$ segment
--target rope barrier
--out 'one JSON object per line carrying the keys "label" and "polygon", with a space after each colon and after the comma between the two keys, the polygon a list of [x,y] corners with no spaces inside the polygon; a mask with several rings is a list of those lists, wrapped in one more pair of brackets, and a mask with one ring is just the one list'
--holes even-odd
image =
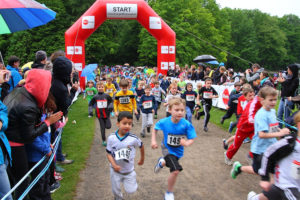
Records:
{"label": "rope barrier", "polygon": [[[47,170],[49,167],[53,159],[55,154],[58,147],[59,141],[61,138],[62,129],[58,129],[59,133],[59,134],[56,138],[53,144],[54,148],[54,150],[46,166],[36,178],[29,186],[26,190],[24,192],[20,197],[19,200],[22,200],[27,194],[30,190],[36,183]],[[35,164],[23,177],[4,197],[0,200],[4,200],[16,190],[22,183],[31,173],[33,171],[45,160],[47,156],[45,155],[40,161]],[[29,187],[31,188],[28,190]],[[26,195],[25,193],[26,191]],[[42,175],[41,174],[42,172]]]}
{"label": "rope barrier", "polygon": [[297,131],[298,131],[298,127],[297,129],[296,127],[289,124],[285,122],[284,121],[277,118],[277,121],[282,124],[288,127]]}

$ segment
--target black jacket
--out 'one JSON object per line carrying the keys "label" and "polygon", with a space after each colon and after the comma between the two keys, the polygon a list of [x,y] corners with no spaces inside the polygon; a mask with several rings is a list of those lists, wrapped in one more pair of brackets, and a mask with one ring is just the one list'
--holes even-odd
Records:
{"label": "black jacket", "polygon": [[293,97],[297,95],[296,92],[298,88],[299,84],[298,71],[298,66],[296,64],[293,64],[288,66],[288,68],[292,71],[293,75],[290,79],[286,79],[283,83],[282,81],[281,96],[282,97]]}
{"label": "black jacket", "polygon": [[77,91],[73,88],[71,89],[69,94],[67,83],[68,85],[71,81],[71,77],[70,77],[72,70],[72,66],[71,61],[64,57],[59,57],[54,61],[53,66],[53,78],[50,90],[54,97],[55,97],[55,101],[57,106],[57,111],[63,111],[65,117],[68,113],[68,109],[71,104],[76,92]]}
{"label": "black jacket", "polygon": [[5,133],[9,141],[20,143],[32,143],[36,137],[41,135],[48,131],[48,127],[45,122],[41,122],[42,109],[38,108],[36,99],[23,87],[14,89],[5,99],[3,103],[7,106],[9,123],[7,129]]}
{"label": "black jacket", "polygon": [[35,61],[31,66],[32,70],[33,68],[40,69],[44,69],[45,64],[43,64],[39,62],[37,62]]}

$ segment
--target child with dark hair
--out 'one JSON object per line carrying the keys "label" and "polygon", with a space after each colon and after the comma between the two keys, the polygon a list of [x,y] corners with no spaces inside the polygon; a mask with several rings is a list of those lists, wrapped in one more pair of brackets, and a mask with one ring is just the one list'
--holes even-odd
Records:
{"label": "child with dark hair", "polygon": [[191,83],[187,83],[185,91],[181,96],[182,99],[185,99],[186,103],[186,119],[191,123],[192,123],[192,119],[193,113],[195,106],[195,101],[198,95],[194,90],[193,92],[193,85]]}
{"label": "child with dark hair", "polygon": [[202,115],[205,115],[204,127],[204,131],[206,132],[208,131],[208,127],[207,127],[210,117],[210,111],[212,107],[212,99],[214,98],[218,98],[218,94],[215,89],[211,86],[212,84],[212,79],[210,78],[206,78],[205,81],[205,86],[201,88],[199,92],[197,93],[199,94],[197,98],[197,104],[200,104],[200,97],[201,99],[202,104],[203,108],[203,111],[198,113],[197,119],[199,120]]}
{"label": "child with dark hair", "polygon": [[113,101],[110,95],[104,93],[104,87],[105,87],[103,83],[100,82],[96,84],[96,85],[98,92],[91,100],[89,104],[90,107],[94,107],[96,106],[95,114],[99,121],[101,134],[102,138],[102,145],[105,146],[107,145],[106,141],[105,130],[111,128],[110,113],[113,109]]}
{"label": "child with dark hair", "polygon": [[151,94],[151,89],[152,89],[150,85],[147,85],[145,88],[145,94],[141,97],[140,102],[140,107],[142,111],[142,127],[141,136],[144,137],[145,137],[145,130],[147,127],[147,132],[150,133],[151,126],[153,125],[153,113],[157,106],[157,103],[154,96],[152,95]]}
{"label": "child with dark hair", "polygon": [[154,88],[152,88],[152,94],[155,98],[155,99],[157,106],[155,108],[155,113],[154,118],[157,119],[157,111],[160,107],[162,100],[162,95],[164,95],[165,97],[166,93],[161,87],[160,88],[159,81],[154,81]]}
{"label": "child with dark hair", "polygon": [[138,87],[135,89],[136,95],[137,108],[138,114],[136,115],[136,119],[139,121],[141,109],[140,104],[141,97],[145,94],[145,92],[143,88],[143,82],[141,79],[138,84]]}
{"label": "child with dark hair", "polygon": [[133,119],[132,112],[125,111],[121,111],[118,115],[117,121],[117,125],[119,129],[108,137],[106,150],[107,152],[107,157],[110,163],[110,175],[112,191],[114,196],[114,199],[119,200],[123,199],[121,188],[121,183],[123,183],[124,189],[126,193],[131,194],[137,191],[138,185],[136,179],[136,173],[134,169],[134,161],[136,152],[136,148],[140,148],[140,152],[141,156],[138,165],[143,165],[144,161],[144,146],[141,140],[134,134],[130,133],[133,123]]}

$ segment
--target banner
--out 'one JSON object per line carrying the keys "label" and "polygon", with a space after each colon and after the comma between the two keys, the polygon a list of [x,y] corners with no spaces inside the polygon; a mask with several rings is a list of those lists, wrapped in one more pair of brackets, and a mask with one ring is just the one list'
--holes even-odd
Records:
{"label": "banner", "polygon": [[137,14],[138,10],[137,8],[137,4],[114,4],[108,3],[107,6],[107,18],[129,18],[129,19],[133,18],[137,18]]}
{"label": "banner", "polygon": [[[216,91],[218,94],[218,98],[214,98],[212,101],[212,105],[215,107],[221,108],[222,109],[226,109],[226,105],[227,105],[229,100],[229,96],[231,92],[234,88],[234,86],[215,85],[213,85],[211,86],[216,90]],[[203,81],[195,81],[187,80],[184,82],[189,83],[191,83],[193,86],[193,88],[196,92],[197,88],[197,84],[200,83],[202,84],[202,88],[205,84],[205,82]],[[172,81],[175,78],[171,78]],[[175,79],[179,80],[178,78]]]}

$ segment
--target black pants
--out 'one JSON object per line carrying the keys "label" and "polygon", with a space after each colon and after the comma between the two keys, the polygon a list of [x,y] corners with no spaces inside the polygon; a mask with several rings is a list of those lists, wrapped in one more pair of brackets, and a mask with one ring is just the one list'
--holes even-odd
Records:
{"label": "black pants", "polygon": [[235,113],[236,115],[236,110],[235,110],[231,107],[230,107],[222,118],[223,120],[231,118],[231,116]]}
{"label": "black pants", "polygon": [[204,127],[207,127],[208,123],[210,119],[210,115],[211,105],[209,104],[204,104],[203,107],[203,111],[199,113],[201,117],[202,116],[205,115],[204,123]]}
{"label": "black pants", "polygon": [[[51,200],[50,187],[49,182],[50,184],[50,169],[48,169],[45,173],[34,186],[29,193],[30,200]],[[46,165],[48,161],[48,159],[46,159],[31,173],[31,180],[33,181],[44,168]],[[31,168],[37,163],[30,162],[29,163],[29,167]]]}
{"label": "black pants", "polygon": [[157,112],[160,107],[161,103],[162,102],[156,101],[157,105],[157,107],[155,109],[155,115],[157,115]]}
{"label": "black pants", "polygon": [[106,141],[105,129],[110,129],[111,127],[111,122],[109,116],[107,117],[109,118],[98,118],[100,126],[101,135],[102,139],[102,141]]}
{"label": "black pants", "polygon": [[[29,169],[27,155],[26,151],[25,146],[20,146],[18,147],[11,147],[12,163],[10,170],[12,176],[11,179],[12,180],[11,185],[12,187],[19,182],[28,171]],[[28,186],[29,184],[29,178],[26,178],[23,182],[15,191],[15,198],[17,199],[21,196]],[[28,197],[23,198],[28,200]]]}

